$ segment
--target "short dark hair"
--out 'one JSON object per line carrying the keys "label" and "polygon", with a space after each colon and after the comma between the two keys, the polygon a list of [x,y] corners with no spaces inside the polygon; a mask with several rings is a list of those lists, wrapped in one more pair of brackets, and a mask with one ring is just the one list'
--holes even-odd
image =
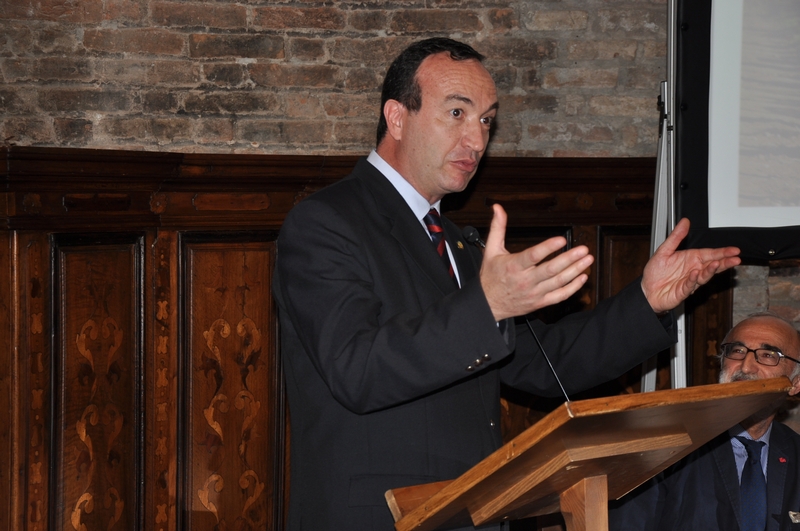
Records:
{"label": "short dark hair", "polygon": [[388,100],[395,100],[399,102],[411,112],[419,111],[422,105],[421,96],[421,89],[416,78],[416,74],[420,65],[428,56],[448,51],[451,59],[458,61],[473,59],[481,62],[485,58],[470,46],[452,39],[440,37],[435,37],[416,42],[405,49],[391,64],[384,79],[381,96],[381,103],[376,145],[380,144],[387,131],[387,124],[383,111],[385,104]]}

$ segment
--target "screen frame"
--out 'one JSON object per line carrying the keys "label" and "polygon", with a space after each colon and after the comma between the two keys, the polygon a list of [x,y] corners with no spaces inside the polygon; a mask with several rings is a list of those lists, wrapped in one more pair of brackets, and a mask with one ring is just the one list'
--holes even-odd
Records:
{"label": "screen frame", "polygon": [[711,32],[712,0],[676,0],[676,22],[673,26],[673,43],[676,60],[674,86],[674,142],[675,204],[677,219],[685,217],[691,220],[691,230],[683,245],[690,248],[732,246],[740,247],[742,259],[754,261],[800,258],[800,226],[770,228],[742,227],[709,228],[708,195],[709,127],[709,93],[711,58]]}

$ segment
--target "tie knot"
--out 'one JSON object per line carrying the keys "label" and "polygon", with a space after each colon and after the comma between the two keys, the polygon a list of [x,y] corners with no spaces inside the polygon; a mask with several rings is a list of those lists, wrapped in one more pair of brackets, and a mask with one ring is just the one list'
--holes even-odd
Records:
{"label": "tie knot", "polygon": [[435,208],[431,208],[428,213],[424,216],[423,220],[427,227],[435,227],[439,229],[437,232],[441,231],[442,224],[440,216],[438,212]]}
{"label": "tie knot", "polygon": [[761,451],[765,443],[761,441],[757,441],[743,437],[737,435],[736,439],[740,441],[744,446],[746,450],[748,455],[748,459],[757,463],[760,463],[761,459]]}

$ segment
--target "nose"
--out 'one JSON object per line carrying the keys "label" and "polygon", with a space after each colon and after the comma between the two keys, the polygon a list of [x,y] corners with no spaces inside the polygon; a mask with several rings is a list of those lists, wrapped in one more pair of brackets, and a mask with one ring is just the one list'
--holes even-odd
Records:
{"label": "nose", "polygon": [[482,153],[485,150],[488,143],[489,136],[489,132],[479,119],[474,120],[470,120],[465,124],[462,136],[462,146],[474,152]]}
{"label": "nose", "polygon": [[754,374],[758,372],[759,368],[759,364],[757,361],[755,352],[751,351],[746,354],[745,358],[741,362],[741,369],[743,373],[748,374]]}

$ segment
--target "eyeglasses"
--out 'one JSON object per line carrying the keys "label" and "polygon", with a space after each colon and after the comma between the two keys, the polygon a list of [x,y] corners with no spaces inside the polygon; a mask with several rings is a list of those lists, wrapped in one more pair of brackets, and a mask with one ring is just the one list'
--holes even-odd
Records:
{"label": "eyeglasses", "polygon": [[753,352],[756,361],[760,364],[768,366],[775,366],[779,364],[781,358],[785,358],[800,364],[800,360],[786,356],[778,350],[765,348],[751,349],[739,343],[725,343],[720,346],[722,356],[734,360],[744,360],[749,352]]}

